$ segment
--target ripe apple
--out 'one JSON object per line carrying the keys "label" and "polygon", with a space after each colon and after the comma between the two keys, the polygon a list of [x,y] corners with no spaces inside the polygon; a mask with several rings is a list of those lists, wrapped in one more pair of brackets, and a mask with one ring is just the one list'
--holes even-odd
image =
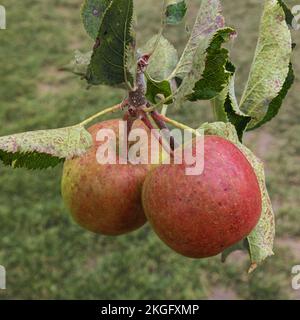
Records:
{"label": "ripe apple", "polygon": [[[217,255],[227,248],[245,238],[251,232],[258,222],[261,214],[262,202],[260,189],[257,178],[251,165],[239,149],[232,143],[218,136],[205,136],[204,151],[204,172],[200,175],[190,176],[186,175],[186,164],[161,165],[150,172],[145,181],[143,188],[143,204],[146,215],[155,232],[167,245],[177,252],[185,256],[193,258],[203,258]],[[197,142],[192,142],[193,154]]]}
{"label": "ripe apple", "polygon": [[[91,134],[94,142],[92,147],[83,156],[66,161],[64,167],[62,181],[62,195],[65,203],[77,223],[83,227],[93,232],[108,235],[119,235],[127,233],[137,229],[146,223],[146,218],[142,207],[141,198],[142,186],[146,176],[151,167],[145,164],[120,164],[120,153],[117,152],[116,156],[117,164],[100,164],[97,162],[96,155],[98,149],[104,142],[96,141],[97,132],[101,129],[112,129],[115,133],[118,139],[120,139],[119,130],[119,119],[101,122],[87,129]],[[140,120],[134,122],[133,128],[140,128],[149,131]]]}

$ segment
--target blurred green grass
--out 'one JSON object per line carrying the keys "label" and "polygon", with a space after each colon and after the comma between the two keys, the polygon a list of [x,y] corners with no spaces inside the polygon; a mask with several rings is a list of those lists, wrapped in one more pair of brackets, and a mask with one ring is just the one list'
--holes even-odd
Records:
{"label": "blurred green grass", "polygon": [[[246,141],[265,162],[268,176],[267,180],[277,217],[277,240],[275,249],[276,255],[271,258],[252,275],[246,275],[247,260],[243,254],[237,253],[225,264],[221,264],[219,257],[203,260],[189,260],[175,254],[159,241],[148,226],[130,235],[117,238],[103,237],[84,231],[73,222],[64,207],[60,195],[60,183],[61,167],[41,172],[20,169],[14,170],[0,166],[0,263],[7,268],[7,291],[0,291],[0,299],[189,299],[212,299],[217,298],[264,299],[300,298],[300,294],[291,290],[291,267],[300,263],[300,199],[299,195],[300,175],[300,120],[300,83],[298,78],[277,119],[270,124],[248,135]],[[91,49],[92,43],[86,35],[80,22],[79,13],[80,0],[54,0],[50,1],[30,0],[1,0],[7,11],[7,30],[0,30],[0,135],[28,130],[58,127],[76,123],[102,108],[118,103],[124,96],[124,92],[99,86],[85,91],[85,83],[75,77],[59,72],[59,67],[67,63],[75,49],[85,51]],[[238,96],[242,92],[255,48],[261,7],[260,2],[255,0],[232,1],[223,0],[224,10],[229,24],[237,28],[240,35],[232,46],[232,59],[238,66]],[[139,21],[139,39],[141,44],[158,30],[160,15],[160,0],[136,1]],[[195,126],[212,118],[206,103],[189,105],[179,110],[170,110],[170,114],[182,121]],[[181,51],[186,37],[183,26],[178,28],[171,27],[167,33],[168,37]],[[299,49],[295,49],[294,59],[296,75],[300,74]],[[192,18],[200,1],[190,1],[193,9],[189,11]],[[300,31],[294,33],[295,42],[299,39]],[[296,0],[286,2],[291,6],[297,4]]]}

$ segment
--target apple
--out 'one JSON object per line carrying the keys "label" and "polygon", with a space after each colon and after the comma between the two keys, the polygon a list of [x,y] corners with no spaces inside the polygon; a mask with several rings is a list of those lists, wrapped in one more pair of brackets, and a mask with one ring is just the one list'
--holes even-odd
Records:
{"label": "apple", "polygon": [[[96,141],[97,134],[100,129],[111,129],[120,140],[119,129],[119,123],[120,119],[106,121],[96,124],[88,129],[93,139],[93,145],[84,156],[65,161],[62,180],[62,194],[65,204],[69,209],[76,222],[84,228],[93,232],[113,236],[124,234],[130,232],[139,228],[146,223],[146,218],[142,207],[141,198],[142,185],[151,166],[146,164],[121,164],[119,160],[121,156],[117,152],[116,156],[117,164],[99,164],[96,158],[97,150],[104,142]],[[149,131],[139,119],[134,124],[133,128],[141,128]]]}
{"label": "apple", "polygon": [[[255,172],[242,152],[232,143],[218,136],[205,136],[204,143],[204,170],[202,174],[192,176],[186,175],[187,163],[180,164],[162,165],[155,168],[148,174],[143,187],[143,204],[146,215],[155,232],[168,246],[180,254],[193,258],[202,258],[214,256],[248,236],[258,222],[262,211],[262,199],[259,184]],[[193,155],[197,142],[194,140],[192,146]]]}

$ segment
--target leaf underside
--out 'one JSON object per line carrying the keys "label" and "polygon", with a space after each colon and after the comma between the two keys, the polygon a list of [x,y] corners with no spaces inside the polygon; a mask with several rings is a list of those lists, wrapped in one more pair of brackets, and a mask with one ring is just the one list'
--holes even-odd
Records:
{"label": "leaf underside", "polygon": [[228,50],[221,48],[222,44],[230,39],[233,29],[229,28],[224,29],[220,29],[215,33],[204,54],[200,54],[200,60],[198,60],[199,57],[194,61],[192,70],[183,80],[178,90],[175,95],[175,101],[177,106],[181,106],[185,100],[195,101],[200,100],[210,100],[219,94],[227,84],[231,73],[226,70],[226,66],[228,57]]}
{"label": "leaf underside", "polygon": [[205,65],[205,69],[200,80],[196,82],[196,83],[193,89],[193,93],[187,99],[191,101],[204,100],[211,100],[221,92],[224,88],[228,82],[231,75],[231,72],[226,69],[228,58],[229,53],[227,49],[221,47],[224,43],[230,39],[230,37],[234,30],[230,28],[219,30],[214,36],[212,41],[206,52],[207,53]]}
{"label": "leaf underside", "polygon": [[264,11],[262,16],[258,42],[248,81],[240,104],[240,109],[245,113],[249,115],[252,119],[248,126],[249,129],[260,126],[274,117],[278,112],[283,96],[287,94],[287,89],[290,85],[291,71],[290,63],[292,50],[292,44],[291,33],[289,29],[287,21],[291,17],[287,16],[288,10],[286,6],[283,7],[283,2],[275,0],[265,0],[265,4]]}
{"label": "leaf underside", "polygon": [[242,141],[243,135],[249,122],[251,121],[251,117],[246,115],[240,110],[236,96],[235,91],[235,66],[231,62],[227,62],[226,68],[231,74],[228,80],[228,84],[220,94],[212,101],[216,115],[216,117],[219,121],[228,122],[232,123],[235,127],[240,141]]}
{"label": "leaf underside", "polygon": [[87,68],[90,63],[92,52],[83,53],[78,50],[76,50],[74,54],[74,59],[67,65],[61,69],[61,70],[73,73],[73,74],[78,75],[84,77],[86,74]]}
{"label": "leaf underside", "polygon": [[[218,29],[224,28],[225,24],[225,20],[222,14],[222,8],[219,0],[203,0],[200,8],[190,37],[182,55],[175,69],[172,74],[172,78],[178,77],[182,79],[191,72],[192,69],[194,69],[193,63],[195,60],[195,55],[198,55],[197,60],[204,60],[204,56],[206,51],[213,36]],[[199,70],[198,78],[202,74],[203,70]]]}
{"label": "leaf underside", "polygon": [[[148,65],[146,74],[147,82],[147,87],[146,98],[152,103],[157,103],[156,99],[159,94],[164,96],[165,98],[169,97],[172,93],[171,86],[169,80],[166,80],[171,73],[175,68],[178,61],[178,55],[177,51],[171,43],[165,38],[162,35],[159,39],[158,45],[151,58]],[[144,54],[148,54],[152,52],[157,41],[157,36],[152,37],[140,51]],[[172,104],[172,101],[168,102]]]}
{"label": "leaf underside", "polygon": [[[178,62],[178,55],[177,51],[173,45],[164,37],[160,36],[157,48],[155,50],[149,61],[149,64],[147,68],[147,72],[153,79],[157,81],[161,81],[167,79],[172,72],[176,66]],[[148,54],[152,52],[157,41],[157,36],[153,36],[146,44],[146,45],[139,50],[144,54]]]}
{"label": "leaf underside", "polygon": [[[170,77],[183,79],[174,97],[176,106],[181,106],[187,99],[196,100],[196,96],[192,97],[197,92],[194,90],[198,89],[198,96],[206,97],[213,95],[213,92],[227,76],[227,72],[224,67],[225,63],[221,66],[214,65],[214,63],[223,63],[227,52],[221,49],[222,41],[228,40],[230,35],[234,30],[230,28],[224,28],[225,22],[224,18],[221,13],[222,9],[219,1],[213,0],[203,0],[190,38],[186,47],[174,71],[172,73]],[[220,82],[216,81],[216,84],[212,84],[213,77],[210,72],[224,72],[226,75],[222,75]],[[206,81],[202,81],[204,72],[208,83],[206,87]],[[213,51],[218,52],[218,56],[213,56]],[[209,69],[205,70],[208,65]]]}
{"label": "leaf underside", "polygon": [[295,78],[292,64],[290,63],[289,67],[289,71],[283,86],[281,90],[277,96],[270,103],[268,109],[268,111],[262,120],[253,127],[248,130],[253,130],[260,127],[261,126],[270,121],[278,114],[284,100],[288,93],[290,88],[291,88]]}
{"label": "leaf underside", "polygon": [[93,143],[90,135],[82,126],[75,126],[58,129],[33,131],[1,137],[0,138],[0,160],[6,165],[16,168],[24,167],[30,169],[45,169],[49,167],[53,167],[64,161],[66,159],[70,159],[74,157],[83,155]]}

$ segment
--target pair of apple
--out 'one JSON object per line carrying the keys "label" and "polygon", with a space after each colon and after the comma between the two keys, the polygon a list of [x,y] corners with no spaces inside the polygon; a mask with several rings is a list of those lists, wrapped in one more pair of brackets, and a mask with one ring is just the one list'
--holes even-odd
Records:
{"label": "pair of apple", "polygon": [[[136,230],[145,224],[148,220],[156,233],[167,245],[177,252],[185,256],[195,258],[202,258],[217,255],[225,249],[245,238],[253,229],[259,220],[262,208],[262,202],[260,188],[254,171],[247,159],[235,145],[221,137],[213,136],[205,136],[204,149],[204,170],[201,175],[191,176],[186,175],[186,163],[154,166],[138,164],[110,164],[100,165],[96,159],[96,153],[100,143],[96,139],[97,132],[101,129],[112,129],[117,135],[119,120],[110,120],[96,124],[88,129],[92,136],[94,143],[85,155],[65,162],[62,183],[62,194],[65,202],[77,223],[90,231],[106,235],[120,235]],[[145,126],[136,120],[135,126],[140,127]]]}

